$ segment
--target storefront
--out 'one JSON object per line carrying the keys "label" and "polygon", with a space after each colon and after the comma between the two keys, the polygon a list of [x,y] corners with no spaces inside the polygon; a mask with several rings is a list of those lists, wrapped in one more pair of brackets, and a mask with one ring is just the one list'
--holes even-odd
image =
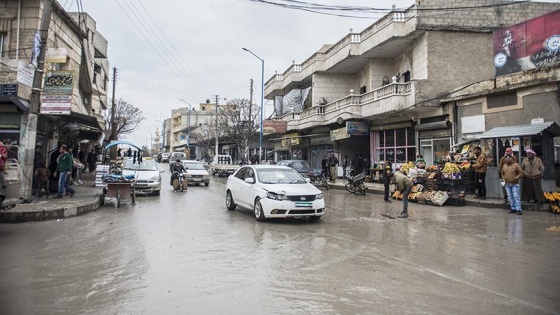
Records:
{"label": "storefront", "polygon": [[415,129],[418,133],[418,138],[420,143],[419,150],[420,153],[423,157],[427,165],[444,165],[446,157],[451,149],[452,141],[452,123],[447,120],[424,123],[422,119],[422,123],[416,125]]}
{"label": "storefront", "polygon": [[[416,160],[416,140],[414,127],[410,126],[410,127],[394,129],[383,129],[376,131],[371,131],[370,137],[373,145],[371,146],[373,163],[376,164],[381,161],[393,160],[396,163],[403,163]],[[374,127],[369,130],[374,130],[381,127]]]}
{"label": "storefront", "polygon": [[493,128],[481,135],[481,144],[483,151],[488,152],[489,164],[486,180],[487,192],[487,197],[503,197],[497,169],[499,162],[499,157],[504,155],[506,147],[511,147],[515,156],[517,156],[520,162],[526,157],[525,151],[530,148],[536,152],[537,156],[541,158],[545,167],[545,171],[542,183],[544,191],[556,191],[556,186],[554,152],[554,137],[560,137],[560,126],[555,122],[537,122],[533,124]]}

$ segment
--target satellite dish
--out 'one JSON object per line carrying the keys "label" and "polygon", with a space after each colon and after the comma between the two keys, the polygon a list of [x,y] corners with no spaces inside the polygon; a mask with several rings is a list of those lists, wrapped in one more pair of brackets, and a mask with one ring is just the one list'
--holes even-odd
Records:
{"label": "satellite dish", "polygon": [[319,97],[319,101],[318,104],[321,105],[326,105],[328,102],[326,98],[322,97],[320,99]]}
{"label": "satellite dish", "polygon": [[337,123],[340,125],[342,125],[344,123],[344,119],[342,117],[338,117],[337,119]]}

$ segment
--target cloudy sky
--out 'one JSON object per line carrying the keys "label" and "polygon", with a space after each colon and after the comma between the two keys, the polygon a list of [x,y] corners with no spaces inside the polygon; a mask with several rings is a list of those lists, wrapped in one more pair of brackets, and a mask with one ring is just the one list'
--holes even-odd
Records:
{"label": "cloudy sky", "polygon": [[[109,60],[111,68],[116,67],[118,71],[116,98],[123,98],[142,110],[147,120],[126,139],[139,145],[147,144],[161,121],[170,117],[172,109],[186,106],[179,98],[196,105],[219,94],[220,103],[226,103],[224,99],[249,98],[249,81],[251,77],[255,82],[254,99],[260,100],[261,80],[261,62],[241,47],[246,47],[265,60],[265,82],[277,72],[282,73],[294,62],[300,64],[325,44],[334,44],[348,34],[351,28],[356,32],[362,31],[385,13],[355,13],[356,17],[339,17],[268,5],[247,0],[81,0],[83,8],[97,23],[97,29],[109,42]],[[306,0],[313,3],[352,6],[367,6],[377,8],[390,8],[392,2],[377,0]],[[77,11],[77,0],[57,0],[68,11]],[[394,1],[397,8],[405,8],[413,4],[414,0]],[[270,107],[264,114],[269,115],[273,112]],[[336,10],[335,14],[351,14]]]}

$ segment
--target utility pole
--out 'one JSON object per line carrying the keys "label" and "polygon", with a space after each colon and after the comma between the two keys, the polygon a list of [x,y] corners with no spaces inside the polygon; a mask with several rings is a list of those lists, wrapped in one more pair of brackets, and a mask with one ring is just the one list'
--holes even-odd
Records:
{"label": "utility pole", "polygon": [[116,79],[117,69],[115,66],[113,69],[113,80],[112,97],[111,118],[111,139],[109,140],[117,140],[117,135],[118,123],[115,117],[116,115],[116,103],[115,99],[116,83]]}
{"label": "utility pole", "polygon": [[22,159],[22,170],[23,176],[20,190],[20,194],[24,202],[28,203],[32,201],[32,194],[33,170],[39,110],[40,105],[41,89],[43,77],[45,53],[46,49],[49,28],[52,12],[52,0],[44,0],[43,12],[40,29],[41,44],[40,51],[37,61],[37,68],[35,72],[32,91],[30,98],[30,102],[29,111],[27,116],[23,123],[24,124],[23,133],[21,139],[21,147],[23,152],[19,154]]}
{"label": "utility pole", "polygon": [[219,152],[218,148],[219,142],[218,123],[218,95],[215,95],[215,123],[216,125],[215,130],[216,134],[215,139],[215,154],[217,160],[218,152]]}
{"label": "utility pole", "polygon": [[[251,134],[251,139],[253,135],[253,128],[252,109],[253,89],[253,80],[251,77],[250,82],[250,93],[249,112],[249,118],[248,116],[249,122],[249,131]],[[249,149],[249,155],[250,156],[246,157],[248,162],[251,157],[250,154],[250,143],[248,143]]]}

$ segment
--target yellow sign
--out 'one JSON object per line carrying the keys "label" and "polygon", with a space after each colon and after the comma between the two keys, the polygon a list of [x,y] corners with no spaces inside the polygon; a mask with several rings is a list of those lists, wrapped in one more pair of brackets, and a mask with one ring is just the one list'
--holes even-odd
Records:
{"label": "yellow sign", "polygon": [[300,145],[300,137],[299,133],[295,132],[297,133],[285,134],[282,138],[282,145],[283,147]]}
{"label": "yellow sign", "polygon": [[330,131],[330,135],[331,141],[341,140],[342,139],[346,139],[350,137],[347,132],[347,128],[345,127],[343,128],[341,128],[333,130]]}

